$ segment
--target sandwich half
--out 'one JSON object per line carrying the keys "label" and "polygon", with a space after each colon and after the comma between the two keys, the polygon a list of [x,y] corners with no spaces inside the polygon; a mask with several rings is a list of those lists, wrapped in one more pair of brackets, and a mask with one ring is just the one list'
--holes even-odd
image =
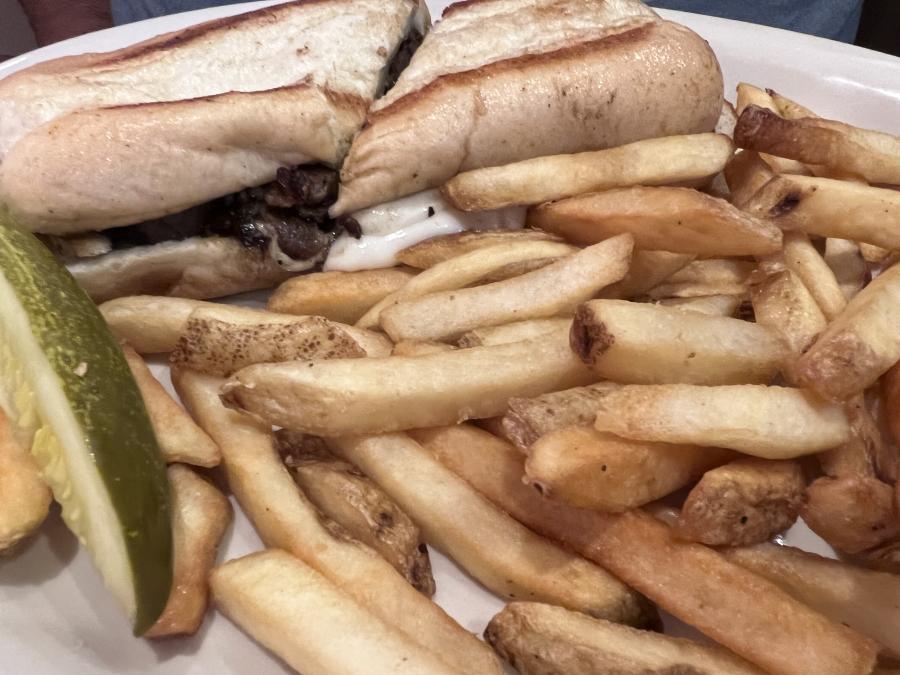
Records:
{"label": "sandwich half", "polygon": [[62,58],[42,63],[0,80],[0,203],[20,225],[42,235],[96,301],[139,292],[209,298],[269,286],[289,274],[319,265],[344,224],[327,213],[337,196],[338,170],[373,101],[393,84],[430,23],[424,5],[416,0],[299,0],[191,27],[113,52]]}
{"label": "sandwich half", "polygon": [[340,196],[331,213],[344,214],[442,184],[459,172],[546,155],[601,149],[652,137],[712,131],[723,101],[723,81],[717,59],[708,44],[689,29],[661,18],[639,0],[467,0],[451,5],[426,38],[392,89],[372,106],[364,130],[356,137],[342,170]]}

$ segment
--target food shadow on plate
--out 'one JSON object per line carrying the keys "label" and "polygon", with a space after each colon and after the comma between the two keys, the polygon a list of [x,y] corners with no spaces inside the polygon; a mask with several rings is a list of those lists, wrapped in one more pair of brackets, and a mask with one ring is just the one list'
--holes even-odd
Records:
{"label": "food shadow on plate", "polygon": [[7,556],[0,556],[0,584],[7,586],[39,585],[55,577],[67,567],[77,554],[79,547],[77,539],[67,528],[61,518],[59,506],[54,503],[47,518],[36,535],[23,542]]}

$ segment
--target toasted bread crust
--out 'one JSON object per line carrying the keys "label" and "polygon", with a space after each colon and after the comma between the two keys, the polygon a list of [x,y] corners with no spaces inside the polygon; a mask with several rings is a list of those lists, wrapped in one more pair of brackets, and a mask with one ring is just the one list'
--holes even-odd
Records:
{"label": "toasted bread crust", "polygon": [[352,146],[342,173],[342,192],[333,212],[344,213],[441,184],[460,171],[512,162],[537,156],[600,149],[651,137],[712,130],[722,107],[722,75],[709,44],[687,29],[672,23],[641,18],[616,26],[607,36],[540,54],[528,54],[483,65],[472,70],[444,75],[373,113]]}

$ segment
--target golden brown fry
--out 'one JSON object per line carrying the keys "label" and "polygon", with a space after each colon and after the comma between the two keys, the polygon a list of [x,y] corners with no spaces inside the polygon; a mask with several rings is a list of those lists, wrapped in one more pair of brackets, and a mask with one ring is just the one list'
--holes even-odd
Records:
{"label": "golden brown fry", "polygon": [[838,478],[819,478],[807,488],[806,502],[801,514],[807,525],[827,542],[837,549],[850,554],[858,553],[887,542],[900,534],[900,523],[895,508],[893,487],[874,478],[855,476]]}
{"label": "golden brown fry", "polygon": [[405,284],[416,273],[406,267],[346,272],[336,271],[320,272],[298,276],[283,282],[271,295],[267,303],[267,311],[286,314],[321,316],[338,322],[353,324],[376,303]]}
{"label": "golden brown fry", "polygon": [[812,345],[818,336],[827,327],[827,321],[818,304],[807,288],[794,272],[787,269],[770,274],[761,275],[751,288],[751,298],[756,322],[780,337],[787,346],[794,358],[799,357]]}
{"label": "golden brown fry", "polygon": [[429,341],[399,341],[394,345],[391,356],[418,356],[453,351],[454,346],[444,343]]}
{"label": "golden brown fry", "polygon": [[391,351],[391,343],[380,334],[337,323],[321,317],[303,317],[265,312],[243,312],[237,315],[219,308],[199,308],[191,314],[170,360],[174,365],[216,376],[227,376],[239,369],[257,363],[273,363],[306,359],[360,358],[367,356],[388,356]]}
{"label": "golden brown fry", "polygon": [[769,165],[761,158],[759,154],[751,151],[743,150],[737,153],[724,171],[725,179],[731,193],[730,201],[740,208],[766,183],[775,175]]}
{"label": "golden brown fry", "polygon": [[509,400],[508,410],[502,419],[502,426],[504,433],[499,435],[506,437],[520,449],[525,452],[539,438],[553,431],[567,427],[591,425],[596,417],[597,402],[609,392],[617,389],[620,385],[610,382],[602,382],[596,384],[549,393],[532,398],[513,398]]}
{"label": "golden brown fry", "polygon": [[844,405],[851,427],[851,437],[848,442],[818,455],[819,462],[823,472],[828,476],[837,478],[854,476],[867,477],[880,477],[878,467],[888,453],[877,423],[868,409],[864,395],[859,393]]}
{"label": "golden brown fry", "polygon": [[621,146],[590,152],[539,157],[506,165],[472,170],[459,174],[444,185],[441,191],[444,197],[457,208],[467,211],[489,210],[514,205],[531,205],[614,188],[641,185],[649,186],[700,183],[722,170],[734,151],[730,138],[720,133],[704,133],[642,140]]}
{"label": "golden brown fry", "polygon": [[748,548],[735,548],[723,551],[726,558],[768,579],[799,600],[838,623],[843,624],[879,642],[889,656],[900,659],[900,637],[896,629],[900,614],[896,598],[900,596],[900,577],[882,572],[876,572],[820,556],[788,546],[764,543]]}
{"label": "golden brown fry", "polygon": [[525,602],[509,603],[499,614],[493,617],[484,632],[485,640],[522,675],[590,675],[598,673],[614,673],[618,675],[645,675],[682,672],[694,675],[762,675],[762,671],[721,647],[702,645],[694,641],[631,628],[545,604]]}
{"label": "golden brown fry", "polygon": [[488,501],[462,479],[456,476],[409,436],[402,434],[330,438],[328,444],[337,454],[354,463],[385,490],[420,525],[427,541],[455,560],[470,574],[495,593],[510,599],[527,597],[617,621],[636,610],[637,597],[603,570],[527,529]]}
{"label": "golden brown fry", "polygon": [[436,673],[442,675],[461,675],[468,672],[443,662],[438,656],[369,611],[338,586],[312,568],[283,551],[269,550],[231,561],[215,569],[209,580],[217,607],[230,619],[299,672],[308,673],[357,673],[363,663],[366,673],[381,675]]}
{"label": "golden brown fry", "polygon": [[458,347],[463,348],[504,344],[525,340],[539,339],[542,335],[570,327],[572,319],[566,318],[553,318],[549,319],[537,319],[514,322],[502,325],[478,328],[463,334],[457,341]]}
{"label": "golden brown fry", "polygon": [[739,210],[727,202],[688,188],[666,187],[632,187],[581,196],[535,207],[529,210],[527,224],[555,233],[574,243],[588,245],[621,233],[632,233],[637,248],[662,250],[711,256],[765,255],[781,249],[781,232],[772,224]]}
{"label": "golden brown fry", "polygon": [[853,241],[830,237],[825,240],[825,248],[824,259],[834,274],[846,300],[850,300],[862,289],[865,284],[868,273],[867,265],[861,254],[861,247]]}
{"label": "golden brown fry", "polygon": [[29,452],[20,446],[14,437],[11,423],[0,407],[0,555],[9,551],[21,541],[35,532],[46,518],[52,498],[51,491],[41,477],[39,467]]}
{"label": "golden brown fry", "polygon": [[859,245],[860,253],[865,261],[876,265],[885,262],[893,253],[891,250],[872,244],[864,242],[860,242]]}
{"label": "golden brown fry", "polygon": [[755,267],[753,262],[730,259],[706,259],[692,262],[670,276],[661,283],[649,290],[647,294],[651,299],[686,297],[701,297],[713,295],[744,295],[748,289],[748,280]]}
{"label": "golden brown fry", "polygon": [[477,282],[487,283],[487,278],[499,276],[504,279],[530,272],[545,266],[559,258],[576,252],[578,248],[556,241],[521,239],[475,249],[435,264],[371,307],[357,322],[357,327],[374,328],[378,326],[383,311],[399,302],[438,292],[460,289]]}
{"label": "golden brown fry", "polygon": [[795,364],[792,370],[796,381],[831,399],[842,400],[862,391],[876,382],[878,378],[900,359],[900,333],[897,329],[897,317],[900,312],[900,265],[896,265],[881,274],[849,302],[845,310],[831,323],[814,344]]}
{"label": "golden brown fry", "polygon": [[509,398],[535,396],[547,392],[590,383],[597,377],[569,350],[567,329],[563,328],[534,340],[413,357],[398,357],[257,365],[238,371],[225,387],[225,397],[230,404],[242,407],[277,425],[322,436],[331,436],[358,433],[376,433],[452,423],[473,418],[489,417],[504,413]]}
{"label": "golden brown fry", "polygon": [[218,394],[224,381],[217,378],[176,370],[173,374],[173,381],[181,398],[194,416],[222,448],[225,473],[231,490],[266,545],[288,551],[324,575],[379,618],[398,629],[406,636],[438,654],[445,663],[469,673],[501,673],[499,663],[488,649],[452,619],[440,608],[410,586],[392,566],[371,548],[352,539],[336,525],[326,522],[298,488],[276,451],[270,426],[223,406]]}
{"label": "golden brown fry", "polygon": [[435,585],[427,549],[420,535],[419,529],[391,498],[354,466],[335,457],[322,439],[284,430],[275,433],[278,450],[295,480],[309,499],[320,511],[346,529],[350,535],[375,549],[397,569],[415,588],[429,597],[434,595]]}
{"label": "golden brown fry", "polygon": [[689,298],[665,298],[657,302],[660,306],[677,308],[682,311],[696,312],[708,316],[733,317],[741,305],[743,295],[712,295]]}
{"label": "golden brown fry", "polygon": [[723,102],[721,111],[714,130],[717,134],[723,134],[731,139],[733,134],[734,126],[737,120],[736,107],[726,100]]}
{"label": "golden brown fry", "polygon": [[628,271],[623,279],[601,290],[598,296],[603,298],[618,299],[633,299],[643,295],[669,277],[683,268],[694,259],[694,255],[682,253],[674,253],[667,251],[641,250],[634,250],[632,256],[631,263]]}
{"label": "golden brown fry", "polygon": [[631,441],[584,426],[561,428],[542,436],[530,446],[526,466],[526,481],[547,497],[560,500],[575,506],[610,512],[620,512],[640,506],[665,496],[685,486],[708,470],[733,458],[734,454],[729,451],[685,445]]}
{"label": "golden brown fry", "polygon": [[598,402],[597,429],[637,440],[684,443],[727,448],[769,459],[787,459],[828,449],[849,440],[850,429],[846,414],[841,407],[823,401],[804,390],[773,386],[743,385],[713,387],[683,384],[665,385],[630,385],[611,392]]}
{"label": "golden brown fry", "polygon": [[486,326],[496,326],[518,320],[571,316],[578,304],[596,295],[600,289],[621,279],[628,269],[633,243],[631,236],[626,234],[612,238],[579,251],[536,271],[507,280],[470,288],[434,293],[418,298],[403,300],[383,310],[380,316],[381,325],[392,339],[440,340],[455,337],[469,330]]}
{"label": "golden brown fry", "polygon": [[208,576],[215,564],[220,542],[233,517],[232,508],[227,498],[216,488],[184,465],[175,464],[168,466],[167,473],[170,488],[173,537],[173,583],[168,602],[161,616],[144,636],[156,638],[177,635],[193,635],[198,630],[206,612],[208,601]]}
{"label": "golden brown fry", "polygon": [[832,320],[846,307],[846,300],[834,274],[825,261],[812,244],[806,234],[801,232],[786,232],[783,239],[783,255],[787,268],[796,274],[813,296],[827,319]]}
{"label": "golden brown fry", "polygon": [[806,117],[819,117],[813,111],[771,89],[766,89],[766,93],[770,96],[776,107],[777,112],[783,117],[790,120]]}
{"label": "golden brown fry", "polygon": [[[778,105],[769,90],[764,90],[746,83],[740,83],[737,87],[737,96],[736,113],[739,119],[741,114],[750,106],[755,106],[770,111],[774,114],[780,114]],[[761,153],[759,157],[776,173],[792,173],[809,174],[808,168],[798,161],[770,154]]]}
{"label": "golden brown fry", "polygon": [[419,440],[494,503],[521,522],[601,564],[674,615],[769,672],[784,675],[815,673],[867,675],[875,661],[876,645],[846,627],[830,621],[760,577],[726,561],[714,551],[703,546],[676,540],[667,526],[638,511],[615,515],[581,509],[541,498],[519,482],[523,456],[506,443],[482,431],[466,426],[414,432]]}
{"label": "golden brown fry", "polygon": [[900,445],[900,363],[894,366],[883,376],[881,384],[885,409],[885,415],[889,430],[895,444]]}
{"label": "golden brown fry", "polygon": [[786,119],[769,110],[751,105],[741,112],[735,129],[734,142],[741,147],[769,153],[815,165],[820,165],[849,174],[857,175],[872,183],[900,184],[900,138],[890,134],[858,128],[841,122],[811,117]]}
{"label": "golden brown fry", "polygon": [[188,318],[193,311],[201,307],[215,307],[216,303],[190,299],[158,296],[129,296],[106,301],[100,305],[99,309],[114,335],[129,344],[140,354],[164,353],[173,351],[187,324]]}
{"label": "golden brown fry", "polygon": [[765,90],[754,85],[744,82],[740,82],[736,88],[737,95],[736,102],[736,113],[739,117],[748,106],[753,105],[761,107],[776,112],[778,111],[777,104],[769,93]]}
{"label": "golden brown fry", "polygon": [[733,318],[710,316],[657,305],[616,300],[593,300],[582,305],[575,316],[570,336],[573,351],[602,378],[625,383],[660,384],[669,383],[722,384],[764,383],[769,381],[780,368],[786,354],[784,346],[776,335],[763,326]]}
{"label": "golden brown fry", "polygon": [[199,427],[190,416],[169,394],[151,372],[141,356],[127,344],[122,344],[122,351],[140,391],[164,460],[168,463],[178,462],[208,468],[217,466],[221,460],[221,450],[204,430]]}
{"label": "golden brown fry", "polygon": [[789,528],[796,521],[803,501],[805,482],[800,465],[796,461],[743,459],[707,471],[689,494],[682,507],[678,523],[674,531],[680,538],[713,546],[743,546],[765,541]]}
{"label": "golden brown fry", "polygon": [[741,207],[761,218],[771,219],[774,224],[786,230],[794,229],[825,237],[835,237],[870,243],[891,249],[900,249],[900,192],[851,182],[827,178],[790,175],[778,175],[765,184]]}
{"label": "golden brown fry", "polygon": [[399,262],[412,267],[423,270],[456,256],[481,248],[498,245],[505,245],[515,241],[547,241],[562,242],[560,238],[541,231],[526,228],[521,230],[470,231],[431,238],[402,250],[396,256]]}

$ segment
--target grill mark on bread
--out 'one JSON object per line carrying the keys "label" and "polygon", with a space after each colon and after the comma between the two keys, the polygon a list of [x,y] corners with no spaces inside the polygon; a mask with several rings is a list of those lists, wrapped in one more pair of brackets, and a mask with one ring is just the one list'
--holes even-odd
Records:
{"label": "grill mark on bread", "polygon": [[445,88],[477,84],[492,77],[508,72],[560,61],[577,61],[586,56],[599,52],[618,49],[647,40],[660,22],[656,19],[639,17],[632,21],[622,24],[619,31],[602,37],[535,54],[526,54],[493,62],[468,70],[441,75],[419,89],[403,96],[385,107],[369,114],[366,127],[377,120],[418,104],[420,100],[438,92]]}

